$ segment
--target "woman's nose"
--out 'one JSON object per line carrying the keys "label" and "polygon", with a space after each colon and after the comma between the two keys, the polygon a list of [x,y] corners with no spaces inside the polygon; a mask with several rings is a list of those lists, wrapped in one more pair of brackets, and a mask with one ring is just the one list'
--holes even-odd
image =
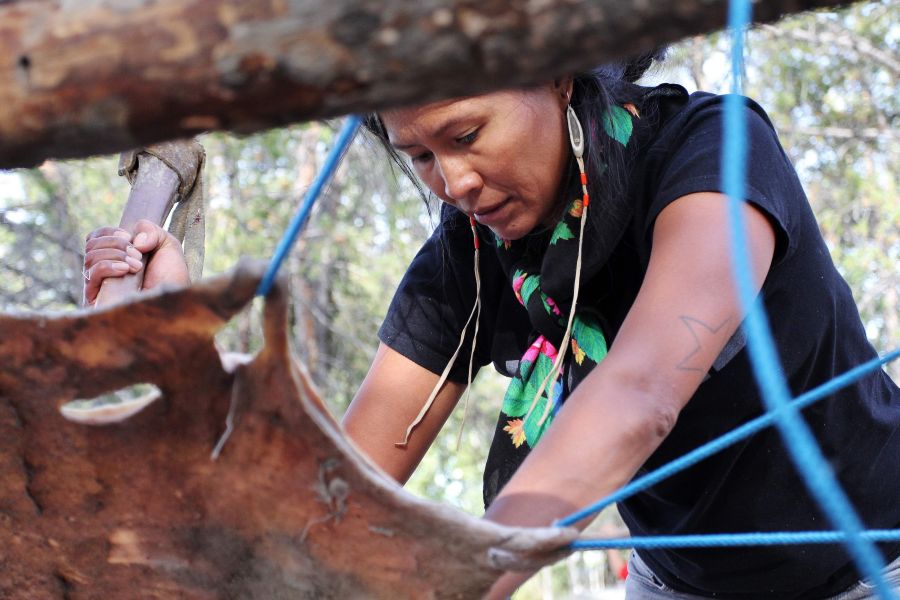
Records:
{"label": "woman's nose", "polygon": [[444,193],[449,200],[458,201],[467,199],[482,187],[483,183],[479,174],[466,159],[453,157],[443,160],[440,165],[444,183]]}

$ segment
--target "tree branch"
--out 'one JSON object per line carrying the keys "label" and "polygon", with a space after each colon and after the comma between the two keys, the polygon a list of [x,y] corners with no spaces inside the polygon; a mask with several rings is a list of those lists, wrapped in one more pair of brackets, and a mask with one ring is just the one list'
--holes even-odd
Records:
{"label": "tree branch", "polygon": [[873,127],[855,129],[839,127],[797,127],[789,125],[783,125],[778,127],[779,131],[784,134],[812,137],[818,137],[857,140],[891,140],[895,138],[900,139],[900,135],[892,130]]}
{"label": "tree branch", "polygon": [[[657,0],[653,2],[623,2],[619,0],[328,0],[182,0],[84,0],[18,0],[0,5],[0,167],[32,166],[49,157],[78,157],[115,151],[217,128],[246,133],[293,122],[536,83],[723,26],[726,0]],[[839,4],[839,0],[759,0],[755,5],[757,21],[771,21],[786,13]]]}
{"label": "tree branch", "polygon": [[[53,292],[55,299],[62,302],[66,302],[74,306],[79,306],[82,298],[74,296],[70,291],[59,291],[59,283],[55,281],[50,281],[40,277],[33,272],[24,270],[9,264],[1,264],[0,269],[6,270],[15,274],[34,284],[38,284],[45,290]],[[5,298],[7,304],[16,303],[23,303],[27,304],[33,308],[35,301],[35,291],[31,286],[27,286],[21,291]]]}
{"label": "tree branch", "polygon": [[0,211],[0,226],[7,228],[15,235],[21,238],[39,238],[59,248],[64,252],[73,255],[79,260],[83,260],[84,256],[81,249],[68,245],[71,238],[64,235],[56,236],[46,233],[43,227],[33,225],[29,223],[19,223],[9,219],[6,215],[6,211]]}
{"label": "tree branch", "polygon": [[862,58],[867,58],[883,66],[895,77],[900,76],[900,62],[888,52],[878,49],[864,38],[842,27],[823,20],[818,24],[826,27],[832,31],[820,31],[812,32],[801,29],[784,29],[765,25],[762,29],[774,37],[788,38],[813,44],[820,47],[827,48],[837,46],[850,51]]}

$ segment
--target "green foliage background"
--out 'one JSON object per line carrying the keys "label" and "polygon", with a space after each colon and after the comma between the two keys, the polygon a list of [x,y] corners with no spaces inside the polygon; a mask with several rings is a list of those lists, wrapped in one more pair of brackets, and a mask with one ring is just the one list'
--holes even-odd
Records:
{"label": "green foliage background", "polygon": [[[857,4],[845,10],[803,15],[749,32],[745,90],[768,110],[807,190],[832,255],[853,290],[872,343],[882,352],[900,346],[900,208],[897,197],[900,138],[897,132],[900,23],[900,3],[886,1]],[[434,226],[437,208],[427,205],[412,185],[391,168],[380,148],[360,137],[314,212],[309,227],[285,266],[292,288],[291,324],[295,349],[307,364],[334,414],[341,415],[363,377],[377,345],[376,331],[403,270]],[[102,157],[83,161],[46,163],[38,169],[0,173],[0,307],[4,310],[72,310],[80,301],[83,238],[93,227],[117,222],[128,188],[116,175],[116,158]],[[201,139],[208,153],[207,184],[209,193],[206,274],[222,273],[241,255],[269,258],[301,196],[321,164],[335,134],[335,123],[312,123],[240,138],[219,133]],[[506,383],[486,368],[476,383],[459,443],[463,410],[457,410],[408,487],[414,493],[481,514],[480,474]],[[727,68],[725,36],[715,35],[685,41],[672,49],[668,60],[646,82],[675,81],[693,89],[726,92]],[[601,557],[576,557],[545,571],[517,595],[522,598],[599,597],[605,584],[614,580]],[[219,337],[222,347],[252,353],[261,343],[257,306],[237,317]],[[614,513],[600,519],[604,527],[616,526]],[[900,364],[889,369],[900,380]]]}

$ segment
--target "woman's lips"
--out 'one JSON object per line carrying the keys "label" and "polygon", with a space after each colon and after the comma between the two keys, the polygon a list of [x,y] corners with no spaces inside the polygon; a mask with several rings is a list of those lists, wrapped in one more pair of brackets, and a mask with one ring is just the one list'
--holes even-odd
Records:
{"label": "woman's lips", "polygon": [[503,223],[508,215],[504,209],[509,206],[511,198],[507,198],[500,202],[482,209],[476,210],[474,214],[475,219],[480,223],[490,227]]}

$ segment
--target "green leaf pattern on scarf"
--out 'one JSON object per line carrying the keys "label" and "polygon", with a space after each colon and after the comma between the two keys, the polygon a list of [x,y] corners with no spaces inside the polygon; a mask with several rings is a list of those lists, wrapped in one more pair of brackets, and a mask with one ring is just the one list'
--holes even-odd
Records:
{"label": "green leaf pattern on scarf", "polygon": [[[547,415],[545,420],[541,424],[541,420],[544,414],[548,400],[546,396],[542,395],[532,413],[528,418],[524,419],[524,424],[525,440],[530,447],[535,447],[538,442],[554,420],[552,412]],[[552,386],[553,382],[549,382],[548,387]]]}
{"label": "green leaf pattern on scarf", "polygon": [[[511,382],[504,399],[502,410],[505,414],[511,417],[523,417],[529,410],[540,385],[552,368],[552,361],[546,354],[539,354],[534,361],[521,360],[519,370],[519,377],[514,378]],[[540,409],[536,408],[534,412],[544,409],[542,403]]]}
{"label": "green leaf pattern on scarf", "polygon": [[538,289],[540,280],[539,276],[535,275],[531,275],[526,277],[520,290],[522,302],[527,305],[532,293]]}
{"label": "green leaf pattern on scarf", "polygon": [[561,221],[554,230],[550,242],[551,245],[556,245],[561,240],[569,240],[574,238],[574,235],[571,230],[565,222]]}
{"label": "green leaf pattern on scarf", "polygon": [[[595,317],[585,314],[576,314],[573,320],[572,341],[572,349],[577,363],[581,365],[585,356],[595,363],[599,363],[607,355],[607,345],[599,323]],[[580,356],[579,350],[585,354]]]}
{"label": "green leaf pattern on scarf", "polygon": [[609,136],[625,146],[630,139],[633,131],[633,123],[631,115],[626,109],[614,104],[603,114],[602,121],[605,131]]}

